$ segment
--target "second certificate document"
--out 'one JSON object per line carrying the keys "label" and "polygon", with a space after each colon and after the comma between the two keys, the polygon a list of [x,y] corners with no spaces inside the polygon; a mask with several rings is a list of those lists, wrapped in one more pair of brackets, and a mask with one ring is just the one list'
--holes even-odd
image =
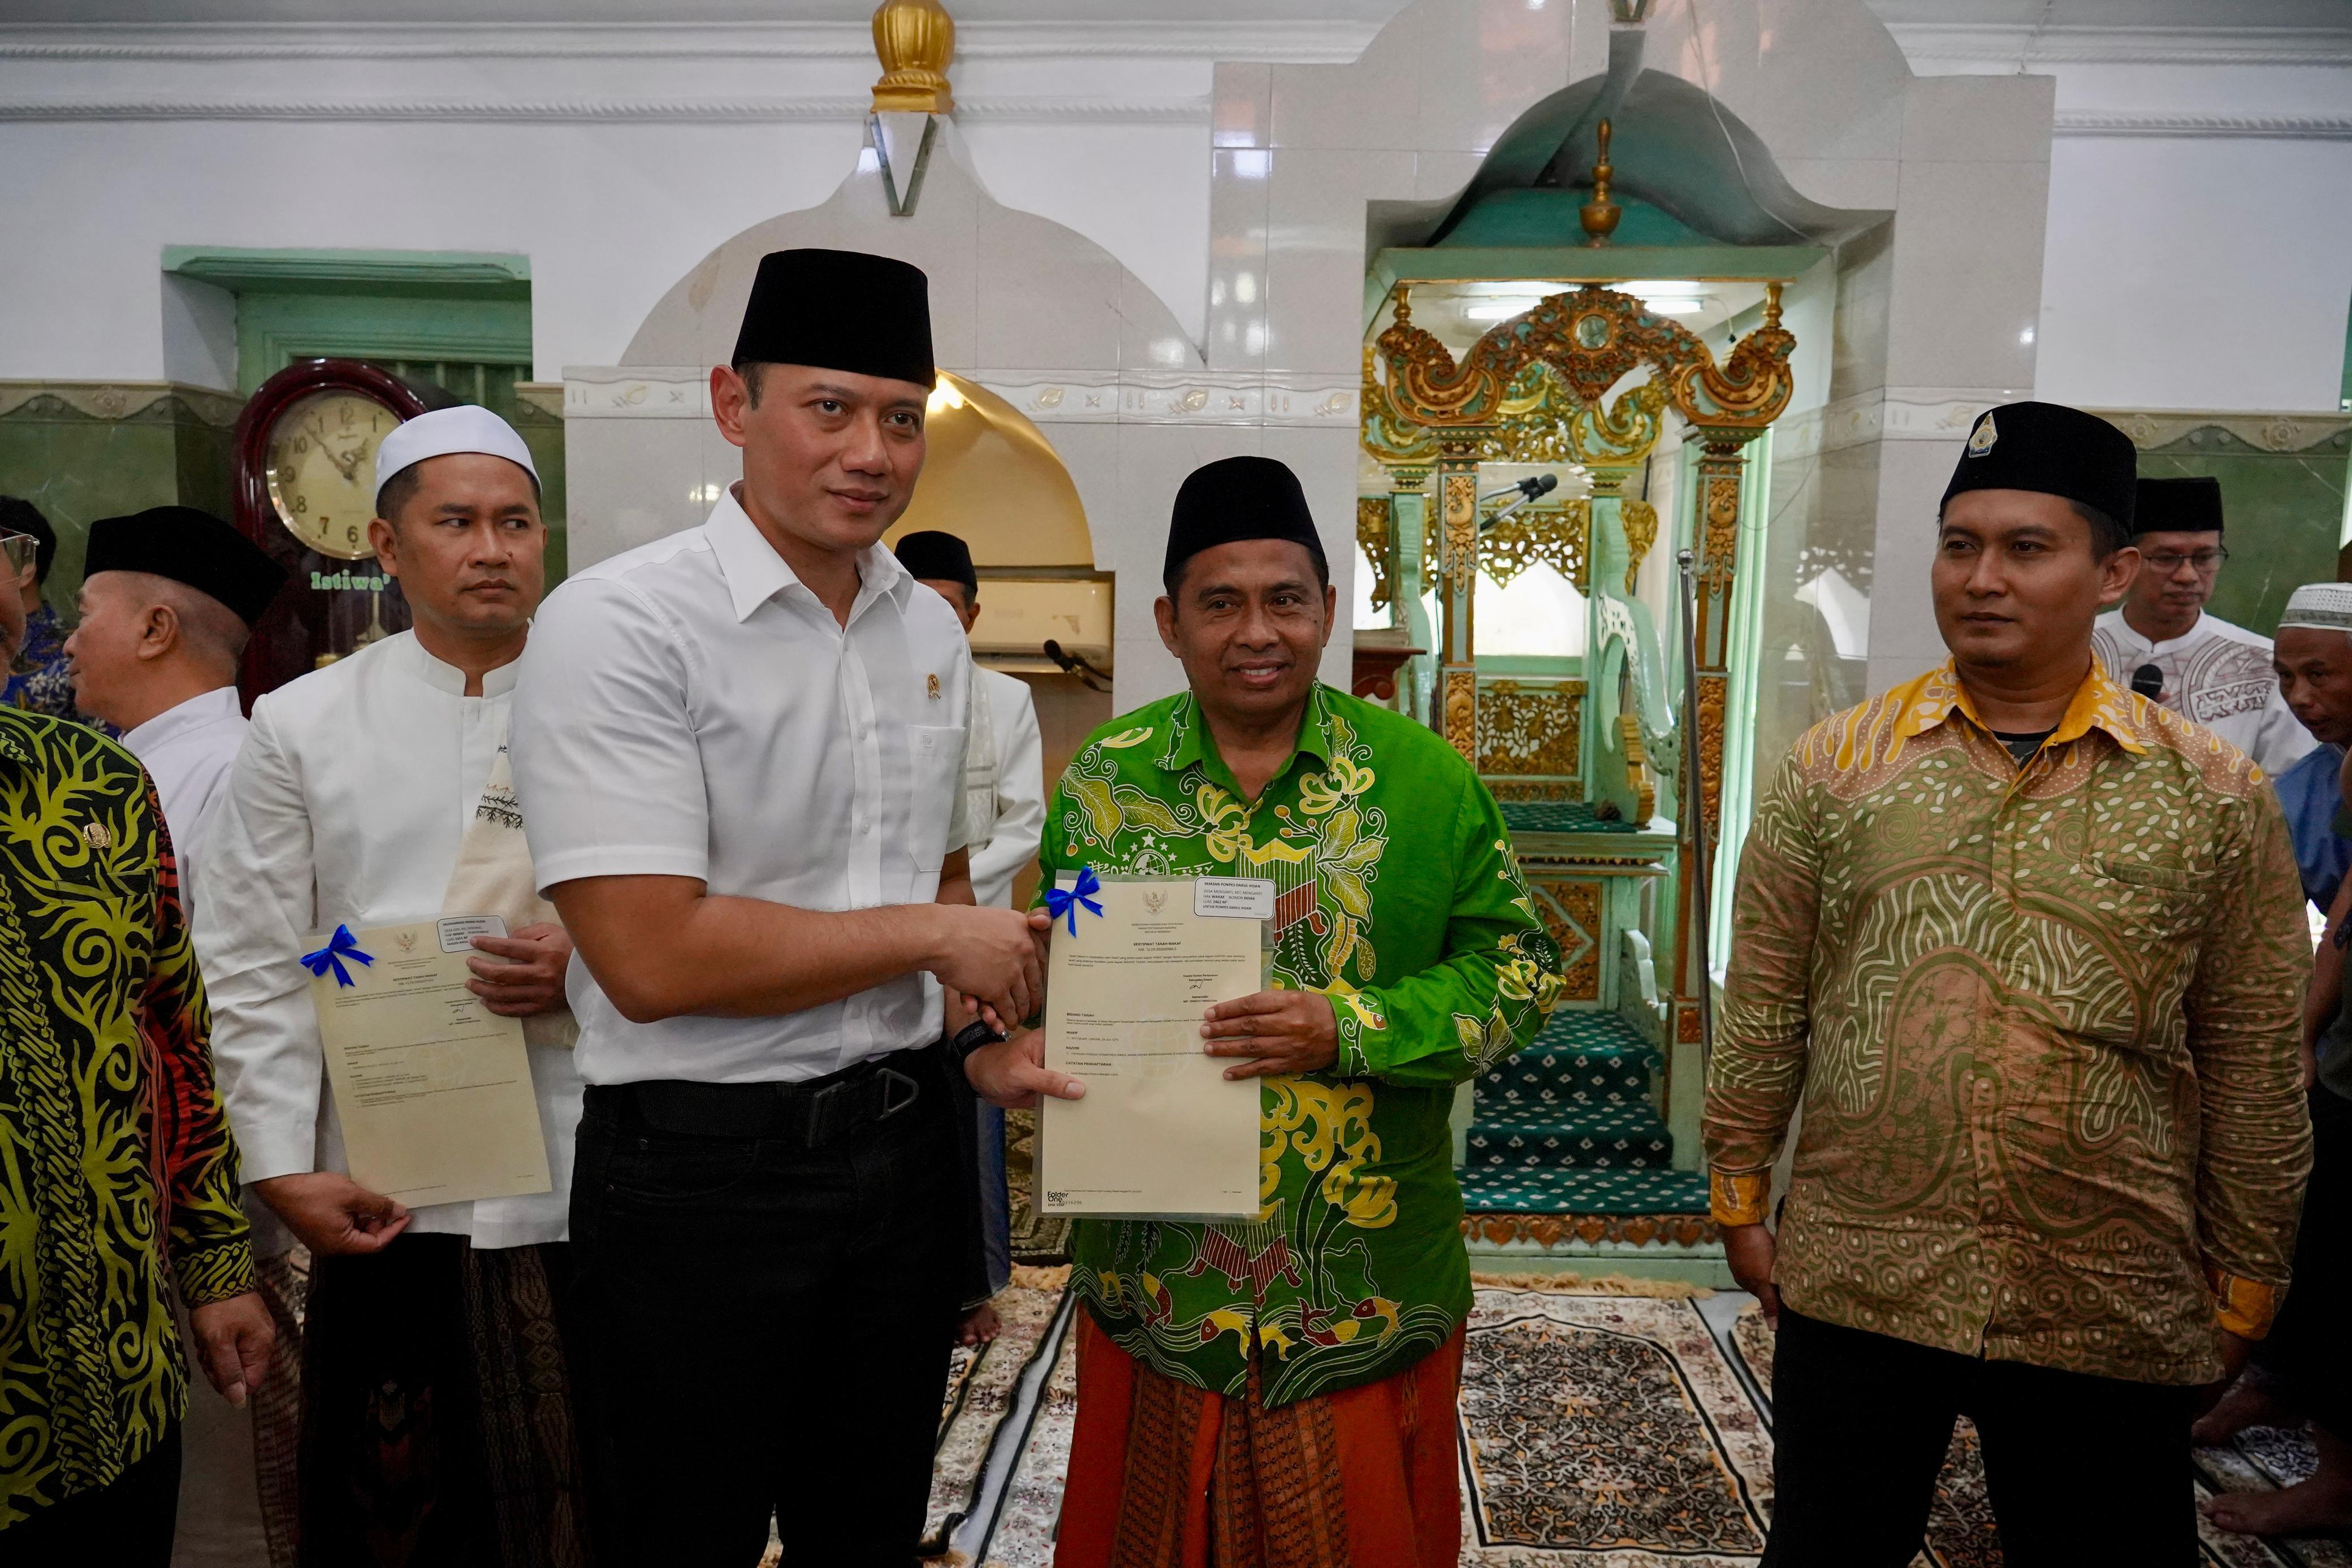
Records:
{"label": "second certificate document", "polygon": [[1081,906],[1053,931],[1045,1015],[1046,1064],[1083,1080],[1087,1092],[1080,1101],[1046,1100],[1041,1114],[1037,1207],[1042,1214],[1177,1218],[1255,1217],[1259,1210],[1259,1080],[1226,1081],[1223,1071],[1239,1059],[1209,1057],[1201,1030],[1204,1009],[1261,989],[1263,925],[1253,898],[1229,896],[1256,891],[1235,878],[1104,881]]}

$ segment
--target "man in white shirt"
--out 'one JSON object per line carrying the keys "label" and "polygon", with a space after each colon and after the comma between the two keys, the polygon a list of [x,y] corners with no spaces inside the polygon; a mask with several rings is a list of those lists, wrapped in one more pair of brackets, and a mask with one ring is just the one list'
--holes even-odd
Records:
{"label": "man in white shirt", "polygon": [[961,1059],[941,1037],[966,1037],[966,995],[1016,1020],[1037,1004],[1041,917],[973,904],[963,763],[972,666],[957,619],[877,542],[908,504],[923,460],[925,401],[935,384],[925,275],[904,263],[862,254],[802,249],[762,259],[731,361],[710,376],[719,431],[743,452],[743,476],[704,524],[576,572],[551,599],[535,629],[518,687],[515,772],[538,875],[580,946],[572,984],[587,1094],[572,1205],[584,1358],[595,1406],[590,1458],[601,1547],[621,1563],[739,1567],[758,1560],[773,1512],[787,1563],[905,1568],[916,1552],[971,1225],[959,1169],[972,1155],[958,1067],[1010,1098],[1073,1085],[999,1044]]}
{"label": "man in white shirt", "polygon": [[183,903],[190,902],[205,836],[247,727],[236,684],[244,644],[287,578],[287,571],[229,524],[194,508],[169,505],[90,525],[78,625],[64,645],[77,707],[121,731],[122,744],[139,758],[155,782],[178,860]]}
{"label": "man in white shirt", "polygon": [[[485,409],[459,406],[404,423],[381,444],[373,540],[384,572],[398,579],[415,625],[260,697],[209,841],[194,928],[213,1007],[215,1056],[247,1180],[311,1251],[300,1477],[302,1558],[318,1564],[377,1561],[382,1541],[400,1541],[412,1563],[578,1562],[584,1548],[564,1340],[571,1271],[564,1240],[572,1135],[581,1101],[562,988],[572,945],[541,902],[513,821],[504,753],[516,670],[543,586],[544,530],[530,454],[515,432]],[[457,915],[501,915],[510,936],[477,937],[473,988],[491,1011],[521,1018],[553,1190],[542,1194],[410,1208],[351,1179],[302,955],[341,924],[356,930]]]}
{"label": "man in white shirt", "polygon": [[[971,841],[969,852],[975,900],[980,904],[1011,908],[1015,878],[1036,859],[1045,816],[1041,736],[1030,687],[1012,674],[975,664],[964,777]],[[901,537],[893,552],[916,580],[949,601],[968,637],[981,612],[976,569],[965,540],[941,530],[922,530]],[[992,1292],[1003,1289],[1011,1275],[1010,1208],[1004,1166],[1004,1109],[983,1102],[978,1105],[979,1169],[986,1280]],[[967,1317],[960,1335],[967,1344],[992,1339],[998,1327],[992,1309],[983,1304]]]}
{"label": "man in white shirt", "polygon": [[[178,865],[182,904],[192,906],[205,838],[247,728],[236,681],[247,638],[286,580],[286,570],[230,525],[194,507],[165,506],[90,525],[77,629],[63,643],[76,708],[113,727],[154,783]],[[191,1380],[173,1559],[178,1568],[207,1568],[265,1559],[269,1546],[257,1476],[255,1429],[287,1426],[299,1396],[289,1375],[268,1379],[245,1405],[233,1406],[201,1380]],[[283,1305],[284,1256],[290,1239],[260,1203],[248,1197],[257,1282],[283,1336],[297,1331]],[[297,1360],[289,1348],[280,1364],[289,1371]]]}
{"label": "man in white shirt", "polygon": [[2275,778],[2316,744],[2284,702],[2273,670],[2272,640],[2203,612],[2228,553],[2222,543],[2223,516],[2219,481],[2206,476],[2138,480],[2134,542],[2143,564],[2120,607],[2096,618],[2093,649],[2115,684],[2135,690],[2225,739]]}

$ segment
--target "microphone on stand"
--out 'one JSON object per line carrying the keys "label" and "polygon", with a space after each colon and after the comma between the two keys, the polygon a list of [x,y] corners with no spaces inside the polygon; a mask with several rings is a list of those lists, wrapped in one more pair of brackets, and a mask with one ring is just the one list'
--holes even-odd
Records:
{"label": "microphone on stand", "polygon": [[1481,530],[1490,528],[1521,507],[1558,488],[1559,479],[1555,474],[1544,473],[1529,477],[1480,498],[1489,500],[1516,492],[1518,497],[1501,508],[1480,524]]}
{"label": "microphone on stand", "polygon": [[1109,692],[1109,675],[1082,656],[1066,651],[1057,641],[1049,639],[1043,643],[1043,650],[1046,656],[1066,672],[1076,675],[1091,689],[1100,692]]}
{"label": "microphone on stand", "polygon": [[2142,664],[2132,673],[2129,685],[2132,691],[2151,701],[2159,701],[2163,690],[2164,679],[2162,670],[2153,664]]}

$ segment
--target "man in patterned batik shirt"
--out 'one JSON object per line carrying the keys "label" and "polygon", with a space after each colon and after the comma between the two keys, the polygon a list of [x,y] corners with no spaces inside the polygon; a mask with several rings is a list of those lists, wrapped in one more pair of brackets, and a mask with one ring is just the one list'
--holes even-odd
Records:
{"label": "man in patterned batik shirt", "polygon": [[[1931,587],[1948,664],[1809,731],[1762,795],[1742,856],[1730,970],[1704,1119],[1713,1207],[1735,1275],[1779,1321],[1774,1375],[1777,1501],[1766,1564],[1896,1568],[1915,1554],[1958,1414],[1976,1422],[2008,1563],[2192,1564],[2198,1554],[2188,1426],[2219,1379],[2240,1369],[2284,1291],[2311,1143],[2297,1068],[2297,1002],[2311,953],[2287,835],[2275,796],[2240,750],[2110,681],[2089,647],[2094,613],[2130,583],[2134,449],[2119,430],[2075,410],[2029,402],[1982,415],[1943,500]],[[1801,1101],[1802,1125],[1777,1239],[1766,1227],[1771,1169]]]}
{"label": "man in patterned batik shirt", "polygon": [[[2204,612],[2226,557],[2220,482],[2207,476],[2137,480],[2134,543],[2142,563],[2121,606],[2097,617],[2092,646],[2111,681],[2154,696],[2161,706],[2222,737],[2275,778],[2312,749],[2315,742],[2290,708],[2272,671],[2272,640]],[[2142,669],[2154,672],[2136,686],[2135,678]]]}
{"label": "man in patterned batik shirt", "polygon": [[[163,1568],[172,1554],[189,1355],[234,1405],[261,1382],[273,1341],[269,1317],[255,1293],[247,1222],[237,1204],[236,1156],[212,1082],[205,997],[179,901],[173,856],[153,787],[131,755],[88,727],[0,706],[0,1561],[14,1568]],[[16,649],[26,612],[15,593],[0,593],[0,657]],[[174,1284],[200,1343],[184,1348],[173,1319]],[[12,570],[30,564],[30,538],[5,539]]]}
{"label": "man in patterned batik shirt", "polygon": [[[1263,1210],[1256,1222],[1076,1222],[1073,1283],[1083,1302],[1073,1461],[1058,1536],[1056,1568],[1275,1562],[1348,1568],[1453,1568],[1460,1531],[1454,1412],[1471,1291],[1448,1121],[1455,1087],[1525,1045],[1557,999],[1559,956],[1516,866],[1497,806],[1470,768],[1426,727],[1318,684],[1314,673],[1336,610],[1324,555],[1296,476],[1274,460],[1237,456],[1196,471],[1178,495],[1157,615],[1163,641],[1183,664],[1190,690],[1115,719],[1081,748],[1049,804],[1040,862],[1047,887],[1059,873],[1253,877],[1275,883],[1274,988],[1208,1009],[1205,1049],[1262,1082]],[[985,1093],[985,1051],[970,1067]]]}

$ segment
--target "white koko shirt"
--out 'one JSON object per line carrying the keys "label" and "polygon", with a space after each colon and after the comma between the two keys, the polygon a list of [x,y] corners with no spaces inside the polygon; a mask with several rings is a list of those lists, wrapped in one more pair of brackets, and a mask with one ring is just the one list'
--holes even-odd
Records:
{"label": "white koko shirt", "polygon": [[977,904],[1010,908],[1015,877],[1038,853],[1045,815],[1041,734],[1029,685],[1015,676],[977,666],[964,780],[971,840],[970,862]]}
{"label": "white koko shirt", "polygon": [[[260,697],[208,842],[193,933],[211,1005],[215,1071],[249,1183],[291,1173],[347,1168],[305,969],[299,960],[322,932],[416,922],[439,916],[464,834],[476,811],[508,723],[517,667],[511,664],[485,674],[481,697],[464,696],[464,673],[428,655],[412,632],[400,632]],[[569,1050],[530,1047],[530,1061],[553,1185],[551,1193],[415,1208],[412,1230],[467,1235],[476,1246],[495,1249],[563,1239],[582,1085]]]}
{"label": "white koko shirt", "polygon": [[[541,890],[577,877],[663,874],[701,880],[711,893],[829,912],[932,901],[944,853],[967,843],[963,766],[972,664],[954,612],[877,545],[860,558],[861,583],[845,628],[800,580],[730,494],[701,528],[679,532],[575,573],[545,601],[521,664],[510,762]],[[938,1039],[940,990],[929,975],[908,975],[840,1001],[772,1018],[690,1016],[632,1024],[610,1002],[582,963],[570,975],[579,1069],[591,1084],[667,1079],[730,1082],[805,1080]]]}
{"label": "white koko shirt", "polygon": [[2095,623],[2094,650],[2116,685],[2129,690],[2134,670],[2153,663],[2165,674],[2160,705],[2229,741],[2273,778],[2290,767],[2317,744],[2285,704],[2273,666],[2273,641],[2205,613],[2185,636],[2154,643],[2127,624],[2120,609],[2099,615]]}
{"label": "white koko shirt", "polygon": [[183,908],[192,910],[203,846],[247,729],[236,686],[228,685],[187,699],[122,735],[121,743],[139,759],[154,782],[175,853]]}

